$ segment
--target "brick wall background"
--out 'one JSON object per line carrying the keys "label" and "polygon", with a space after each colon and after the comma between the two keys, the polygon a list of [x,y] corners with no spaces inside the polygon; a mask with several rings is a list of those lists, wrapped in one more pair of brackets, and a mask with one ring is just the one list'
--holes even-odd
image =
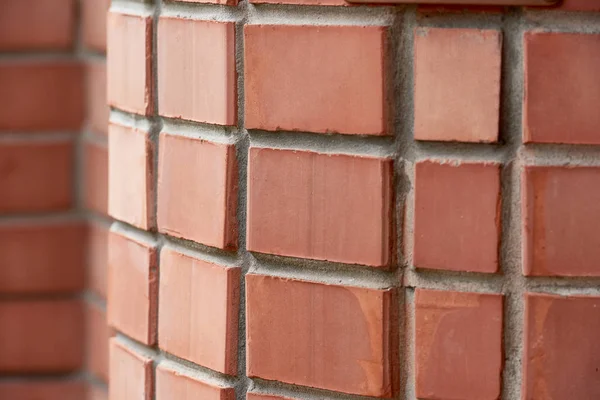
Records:
{"label": "brick wall background", "polygon": [[109,329],[105,317],[107,241],[110,219],[107,215],[107,131],[109,110],[106,105],[105,14],[110,2],[104,0],[0,0],[0,398],[14,400],[56,400],[107,399]]}
{"label": "brick wall background", "polygon": [[391,397],[401,399],[600,399],[600,284],[600,112],[600,1],[568,1],[550,10],[492,7],[398,6],[356,7],[337,0],[265,0],[246,2],[182,2],[113,1],[108,17],[108,100],[112,108],[109,131],[109,212],[117,221],[110,230],[108,322],[119,332],[111,342],[109,399],[350,399]]}

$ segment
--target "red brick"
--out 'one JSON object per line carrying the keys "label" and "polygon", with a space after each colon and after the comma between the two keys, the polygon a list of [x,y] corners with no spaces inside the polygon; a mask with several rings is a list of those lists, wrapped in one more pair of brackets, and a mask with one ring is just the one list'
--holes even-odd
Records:
{"label": "red brick", "polygon": [[500,398],[503,357],[502,347],[503,303],[502,295],[473,293],[447,292],[417,289],[415,301],[416,379],[416,394],[419,399],[495,400]]}
{"label": "red brick", "polygon": [[393,255],[391,238],[392,226],[392,161],[388,159],[337,154],[327,154],[293,150],[283,150],[252,147],[249,154],[248,225],[247,247],[249,251],[381,267],[389,267]]}
{"label": "red brick", "polygon": [[158,26],[158,81],[159,113],[164,116],[222,125],[235,125],[237,121],[237,97],[236,84],[237,78],[235,60],[235,22],[227,22],[203,21],[161,16]]}
{"label": "red brick", "polygon": [[106,41],[107,33],[106,24],[107,14],[110,4],[110,0],[81,0],[81,16],[82,38],[85,47],[101,52],[106,52]]}
{"label": "red brick", "polygon": [[415,32],[414,78],[415,114],[414,138],[418,140],[475,142],[494,142],[498,141],[502,36],[500,32],[493,30],[430,28],[417,28]]}
{"label": "red brick", "polygon": [[152,49],[151,39],[152,35],[152,18],[122,14],[112,11],[108,14],[107,25],[107,45],[108,49],[107,60],[107,98],[110,105],[130,112],[147,115],[153,112],[154,104],[152,82],[152,59],[151,55]]}
{"label": "red brick", "polygon": [[169,400],[173,399],[182,400],[195,400],[199,399],[206,400],[235,400],[235,392],[233,388],[216,386],[216,385],[204,382],[197,378],[183,374],[162,363],[156,368],[156,400]]}
{"label": "red brick", "polygon": [[558,9],[566,11],[600,11],[600,0],[564,0],[558,4]]}
{"label": "red brick", "polygon": [[107,295],[108,247],[108,230],[106,226],[100,223],[94,222],[90,222],[88,226],[88,231],[87,246],[86,250],[87,254],[88,276],[88,288],[103,299],[106,299]]}
{"label": "red brick", "polygon": [[153,228],[154,202],[154,174],[153,159],[154,147],[147,132],[137,128],[133,128],[115,124],[110,124],[109,131],[109,195],[108,205],[109,213],[112,217],[129,223],[145,230]]}
{"label": "red brick", "polygon": [[280,396],[258,393],[248,392],[246,396],[246,400],[293,400],[292,398]]}
{"label": "red brick", "polygon": [[110,400],[153,400],[153,395],[154,387],[152,365],[152,360],[148,357],[138,353],[113,338],[110,343],[110,375],[109,396]]}
{"label": "red brick", "polygon": [[77,371],[83,364],[83,312],[81,303],[75,300],[11,301],[0,301],[0,355],[0,372],[17,374],[28,373],[55,373]]}
{"label": "red brick", "polygon": [[524,37],[525,51],[525,65],[524,142],[587,144],[600,144],[600,137],[598,129],[600,125],[600,114],[598,110],[600,99],[600,35],[555,33],[527,32]]}
{"label": "red brick", "polygon": [[444,164],[433,161],[421,161],[416,164],[415,181],[414,239],[413,262],[416,268],[421,268],[490,273],[497,273],[500,230],[500,208],[501,202],[499,164],[473,163]]}
{"label": "red brick", "polygon": [[108,285],[108,308],[107,316],[109,325],[142,343],[152,345],[156,343],[156,323],[158,279],[156,245],[139,239],[135,239],[115,231],[111,231],[109,237],[109,247],[108,260],[109,264]]}
{"label": "red brick", "polygon": [[238,4],[237,0],[177,0],[181,2],[194,3],[217,4],[233,6],[235,6]]}
{"label": "red brick", "polygon": [[74,0],[0,0],[0,47],[0,51],[22,51],[58,49],[65,50],[72,47],[75,29],[75,7]]}
{"label": "red brick", "polygon": [[250,3],[257,4],[291,4],[302,5],[325,6],[347,6],[352,5],[344,0],[250,0]]}
{"label": "red brick", "polygon": [[158,207],[158,231],[177,237],[181,237],[207,245],[225,249],[233,249],[237,247],[237,222],[236,215],[237,193],[237,171],[234,145],[209,142],[204,140],[172,135],[163,132],[160,136],[159,152]]}
{"label": "red brick", "polygon": [[331,285],[251,274],[246,276],[247,360],[247,376],[367,396],[390,397],[394,394],[398,377],[394,339],[397,316],[395,312],[396,299],[393,291]]}
{"label": "red brick", "polygon": [[245,37],[244,50],[245,78],[245,126],[250,129],[304,131],[323,133],[363,134],[383,135],[388,133],[387,106],[384,77],[387,28],[379,26],[309,26],[249,25],[244,28]]}
{"label": "red brick", "polygon": [[526,299],[526,318],[525,334],[523,399],[600,399],[600,386],[598,382],[600,351],[600,343],[597,336],[600,331],[600,297],[588,297],[580,296],[564,297],[540,294],[527,294]]}
{"label": "red brick", "polygon": [[94,385],[95,384],[89,384],[87,390],[87,395],[86,400],[108,400],[108,391],[106,387],[102,387]]}
{"label": "red brick", "polygon": [[523,260],[524,274],[536,276],[600,276],[600,167],[539,167],[529,166],[524,168],[523,179],[523,237],[524,241]]}
{"label": "red brick", "polygon": [[21,141],[7,138],[0,140],[0,186],[2,193],[0,197],[0,212],[5,213],[33,212],[66,210],[70,208],[72,203],[73,153],[73,143],[67,142]]}
{"label": "red brick", "polygon": [[84,199],[84,203],[87,208],[102,214],[108,214],[108,150],[106,146],[95,143],[89,142],[85,144],[84,158],[85,168],[84,182],[85,188]]}
{"label": "red brick", "polygon": [[108,372],[109,340],[112,335],[112,330],[108,327],[106,317],[106,312],[96,305],[88,303],[86,310],[86,367],[87,371],[97,378],[104,382],[108,382]]}
{"label": "red brick", "polygon": [[107,104],[106,91],[106,65],[105,61],[89,61],[86,66],[87,94],[87,112],[89,127],[95,133],[106,135],[108,130],[109,108]]}
{"label": "red brick", "polygon": [[177,356],[217,371],[235,376],[237,369],[237,348],[240,268],[216,265],[197,258],[185,255],[170,249],[164,248],[161,253],[161,267],[159,315],[159,344],[160,348]]}
{"label": "red brick", "polygon": [[80,222],[44,222],[39,220],[30,222],[6,222],[0,223],[0,293],[6,294],[31,293],[37,294],[46,293],[71,293],[81,291],[84,287],[84,254],[85,228]]}
{"label": "red brick", "polygon": [[64,380],[60,378],[53,380],[44,379],[34,380],[29,378],[26,380],[5,380],[0,383],[0,398],[10,400],[80,400],[84,398],[86,388],[83,382],[77,381]]}
{"label": "red brick", "polygon": [[15,61],[0,61],[0,87],[2,87],[2,97],[0,97],[0,130],[21,131],[58,131],[63,130],[76,131],[80,129],[84,118],[84,92],[83,83],[84,73],[82,65],[74,62],[62,61]]}

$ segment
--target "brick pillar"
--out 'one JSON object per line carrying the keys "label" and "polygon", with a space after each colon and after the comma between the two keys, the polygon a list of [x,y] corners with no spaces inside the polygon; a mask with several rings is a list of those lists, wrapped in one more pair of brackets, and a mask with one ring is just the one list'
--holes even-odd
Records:
{"label": "brick pillar", "polygon": [[426,6],[351,6],[343,0],[292,0],[143,2],[114,0],[108,15],[109,188],[108,212],[116,221],[109,230],[108,322],[117,332],[110,345],[110,400],[275,399],[554,399],[600,399],[600,344],[600,182],[600,0],[568,0],[555,8]]}

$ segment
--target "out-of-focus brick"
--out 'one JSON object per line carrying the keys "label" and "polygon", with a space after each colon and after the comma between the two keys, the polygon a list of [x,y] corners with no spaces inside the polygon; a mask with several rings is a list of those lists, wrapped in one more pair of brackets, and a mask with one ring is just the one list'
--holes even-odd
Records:
{"label": "out-of-focus brick", "polygon": [[391,264],[393,247],[390,236],[392,231],[392,163],[390,159],[337,154],[316,153],[307,151],[260,148],[252,147],[249,154],[248,191],[248,229],[247,244],[248,250],[279,255],[382,267],[387,267]]}
{"label": "out-of-focus brick", "polygon": [[171,368],[171,364],[167,363],[162,363],[157,366],[156,373],[156,400],[169,400],[173,399],[182,400],[235,400],[235,390],[231,387],[221,387],[184,374]]}
{"label": "out-of-focus brick", "polygon": [[114,124],[110,124],[109,131],[109,196],[108,204],[109,214],[115,218],[146,230],[153,228],[154,202],[154,177],[153,156],[154,148],[147,132],[140,129]]}
{"label": "out-of-focus brick", "polygon": [[154,399],[154,386],[152,366],[152,359],[144,355],[139,353],[113,338],[110,342],[110,371],[109,400],[150,400]]}
{"label": "out-of-focus brick", "polygon": [[232,249],[237,247],[237,222],[236,215],[237,193],[237,175],[235,149],[234,144],[221,144],[198,139],[173,135],[164,132],[160,135],[158,171],[158,228],[160,232],[223,249]]}
{"label": "out-of-focus brick", "polygon": [[86,309],[86,331],[85,335],[86,343],[86,365],[87,371],[104,382],[108,382],[109,371],[108,370],[109,344],[109,340],[112,335],[112,330],[108,326],[106,318],[106,312],[96,305],[88,303]]}
{"label": "out-of-focus brick", "polygon": [[183,254],[171,249],[163,248],[161,255],[161,273],[159,299],[159,347],[167,352],[222,373],[235,375],[237,371],[237,350],[240,268],[217,265]]}
{"label": "out-of-focus brick", "polygon": [[600,167],[562,167],[526,166],[523,173],[522,191],[523,241],[523,267],[525,275],[540,276],[600,276]]}
{"label": "out-of-focus brick", "polygon": [[496,400],[500,397],[503,359],[502,345],[503,331],[503,299],[501,295],[495,294],[448,292],[417,289],[415,301],[416,394],[419,399],[432,399]]}
{"label": "out-of-focus brick", "polygon": [[[72,47],[74,41],[75,9],[75,0],[0,0],[0,51],[64,50]],[[6,89],[3,84],[3,91]]]}
{"label": "out-of-focus brick", "polygon": [[87,388],[86,396],[87,394],[86,400],[109,400],[108,397],[108,391],[106,387],[102,387],[98,385],[93,384],[89,384]]}
{"label": "out-of-focus brick", "polygon": [[8,380],[0,383],[0,398],[8,400],[81,400],[85,398],[86,388],[85,382],[77,381],[72,381],[59,378],[55,380],[42,379],[38,380],[28,379],[24,381],[15,380],[13,381]]}
{"label": "out-of-focus brick", "polygon": [[421,161],[416,164],[413,263],[418,268],[493,273],[498,271],[498,255],[500,231],[500,182],[499,165],[479,163],[444,164],[431,161]]}
{"label": "out-of-focus brick", "polygon": [[106,43],[107,31],[106,27],[107,23],[107,14],[110,4],[110,0],[81,0],[81,14],[82,36],[84,45],[88,48],[101,52],[106,52]]}
{"label": "out-of-focus brick", "polygon": [[108,214],[108,150],[106,146],[95,143],[89,142],[85,144],[84,157],[85,170],[84,173],[84,184],[85,188],[84,199],[84,203],[87,208],[102,214]]}
{"label": "out-of-focus brick", "polygon": [[107,316],[109,325],[142,343],[153,346],[156,342],[156,324],[158,279],[156,245],[143,238],[125,236],[122,232],[111,231],[109,237],[109,246],[108,261],[109,265],[108,284],[108,299]]}
{"label": "out-of-focus brick", "polygon": [[108,13],[107,26],[107,98],[110,105],[130,112],[147,115],[153,111],[154,105],[154,97],[152,71],[152,18],[118,13],[119,12],[112,11]]}
{"label": "out-of-focus brick", "polygon": [[78,222],[47,223],[42,221],[32,222],[6,222],[0,223],[0,293],[9,294],[73,293],[82,290],[84,286],[84,256],[85,228],[82,223]]}
{"label": "out-of-focus brick", "polygon": [[344,0],[250,0],[250,3],[257,4],[291,4],[298,5],[321,6],[347,6],[352,5]]}
{"label": "out-of-focus brick", "polygon": [[158,26],[158,79],[159,113],[164,116],[222,125],[236,125],[237,97],[236,86],[237,78],[235,60],[235,22],[204,21],[161,16]]}
{"label": "out-of-focus brick", "polygon": [[395,338],[397,334],[396,296],[394,291],[332,285],[251,274],[246,276],[247,358],[247,376],[360,395],[379,397],[391,397],[396,392],[399,374],[396,370],[397,359]]}
{"label": "out-of-focus brick", "polygon": [[83,313],[81,301],[72,300],[16,301],[2,300],[0,304],[0,349],[0,373],[11,373],[15,374],[32,373],[59,373],[76,371],[83,366],[83,342],[84,338]]}
{"label": "out-of-focus brick", "polygon": [[525,57],[524,142],[587,144],[600,144],[600,113],[598,107],[600,98],[600,34],[549,33],[541,32],[527,32],[524,37]]}
{"label": "out-of-focus brick", "polygon": [[498,141],[499,121],[501,59],[502,36],[500,32],[495,30],[432,28],[417,28],[415,32],[414,76],[414,99],[415,115],[414,136],[416,140],[475,142],[494,142]]}
{"label": "out-of-focus brick", "polygon": [[89,61],[86,65],[87,97],[87,114],[89,126],[93,133],[107,135],[108,128],[109,114],[110,109],[107,103],[106,88],[107,81],[106,76],[106,65],[105,61]]}
{"label": "out-of-focus brick", "polygon": [[21,132],[60,131],[78,131],[81,127],[84,117],[85,110],[84,81],[84,69],[80,63],[67,61],[14,61],[0,61],[0,85],[2,92],[0,99],[0,130]]}
{"label": "out-of-focus brick", "polygon": [[245,122],[248,129],[303,131],[325,133],[388,135],[388,101],[385,91],[385,66],[386,28],[379,26],[304,26],[282,25],[248,25],[244,27],[245,109]]}
{"label": "out-of-focus brick", "polygon": [[526,295],[525,347],[523,360],[523,399],[600,399],[600,387],[598,380],[600,365],[600,344],[597,339],[600,331],[600,297],[574,296],[565,297],[531,293]]}
{"label": "out-of-focus brick", "polygon": [[108,227],[101,223],[90,221],[88,228],[87,246],[88,284],[89,289],[102,298],[106,300],[107,294],[108,255]]}
{"label": "out-of-focus brick", "polygon": [[73,144],[69,141],[50,142],[38,141],[15,140],[8,139],[0,139],[0,193],[0,213],[10,213],[56,211],[69,209],[72,203],[73,155]]}

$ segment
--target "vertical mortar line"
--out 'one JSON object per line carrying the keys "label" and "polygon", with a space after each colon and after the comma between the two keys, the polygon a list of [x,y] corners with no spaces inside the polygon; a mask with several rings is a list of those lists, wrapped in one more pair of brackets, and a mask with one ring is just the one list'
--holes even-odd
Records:
{"label": "vertical mortar line", "polygon": [[515,8],[508,12],[503,24],[502,68],[501,79],[501,119],[500,126],[501,138],[508,150],[502,167],[501,182],[502,205],[501,210],[501,242],[499,258],[503,276],[504,314],[503,348],[504,354],[504,366],[502,376],[502,399],[507,400],[519,400],[521,396],[521,379],[523,324],[523,296],[525,288],[525,279],[522,274],[521,265],[521,249],[520,170],[519,153],[522,147],[523,70],[523,51],[522,46],[523,18],[521,9]]}
{"label": "vertical mortar line", "polygon": [[410,270],[412,262],[409,249],[412,242],[411,234],[412,230],[411,190],[412,184],[412,163],[415,151],[413,142],[414,108],[413,33],[416,23],[416,6],[404,6],[396,15],[391,32],[393,36],[391,54],[394,65],[390,66],[393,75],[394,115],[395,153],[394,173],[396,197],[395,213],[396,217],[397,235],[396,239],[397,269],[396,273],[397,283],[401,286],[399,299],[400,315],[399,325],[400,389],[399,393],[400,399],[414,399],[414,379],[412,335],[412,290],[404,287],[404,275]]}
{"label": "vertical mortar line", "polygon": [[249,7],[248,0],[238,2],[237,8],[241,10],[242,18],[235,22],[235,65],[237,76],[237,111],[236,152],[238,176],[238,192],[236,213],[238,230],[238,259],[243,272],[240,274],[239,291],[238,332],[238,364],[237,373],[238,377],[235,391],[237,400],[245,400],[247,391],[251,384],[246,375],[246,329],[245,296],[246,292],[245,283],[245,276],[249,270],[252,258],[246,247],[247,179],[247,170],[250,139],[245,126],[244,112],[245,108],[244,99],[244,34],[243,29],[248,19]]}

